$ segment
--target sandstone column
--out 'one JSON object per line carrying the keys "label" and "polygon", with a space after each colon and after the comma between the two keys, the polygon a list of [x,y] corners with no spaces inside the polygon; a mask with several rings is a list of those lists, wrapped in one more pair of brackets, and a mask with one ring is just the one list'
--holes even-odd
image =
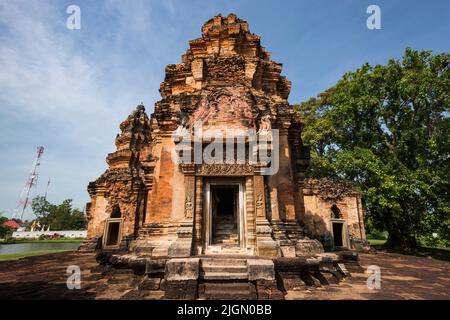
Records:
{"label": "sandstone column", "polygon": [[[290,158],[291,154],[288,139],[288,135],[287,124],[279,130],[279,144],[278,148],[279,154],[279,169],[277,173],[270,177],[269,185],[271,189],[272,215],[272,220],[290,221],[295,220],[295,212],[294,189],[292,177],[291,162]],[[273,146],[273,148],[277,148],[277,146]]]}
{"label": "sandstone column", "polygon": [[177,230],[177,237],[176,241],[172,242],[169,248],[169,256],[174,257],[189,257],[192,253],[194,219],[195,201],[195,164],[183,164],[181,165],[184,176],[184,216]]}
{"label": "sandstone column", "polygon": [[280,256],[280,249],[278,245],[272,237],[272,229],[268,220],[266,216],[266,202],[264,186],[264,176],[258,175],[253,176],[254,182],[254,192],[256,223],[256,254],[260,256]]}

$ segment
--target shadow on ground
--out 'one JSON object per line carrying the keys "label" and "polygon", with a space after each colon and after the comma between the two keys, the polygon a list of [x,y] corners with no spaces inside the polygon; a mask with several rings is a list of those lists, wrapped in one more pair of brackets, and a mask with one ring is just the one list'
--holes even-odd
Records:
{"label": "shadow on ground", "polygon": [[[99,299],[112,299],[129,298],[130,288],[121,284],[113,284],[92,272],[97,265],[94,254],[90,253],[63,252],[40,256],[30,257],[15,261],[0,262],[0,299]],[[450,262],[429,258],[392,253],[380,252],[374,254],[360,254],[360,263],[364,271],[371,265],[379,265],[381,272],[381,290],[370,290],[366,283],[369,274],[361,273],[354,273],[338,285],[329,285],[297,291],[289,291],[285,299],[323,299],[327,300],[358,299],[450,299]],[[67,266],[80,266],[81,274],[81,290],[69,290],[66,285],[67,279],[70,275],[67,271]]]}

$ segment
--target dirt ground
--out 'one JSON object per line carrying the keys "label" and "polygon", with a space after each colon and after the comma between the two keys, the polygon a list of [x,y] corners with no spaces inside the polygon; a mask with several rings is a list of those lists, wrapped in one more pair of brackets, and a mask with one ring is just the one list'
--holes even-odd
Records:
{"label": "dirt ground", "polygon": [[[65,252],[35,257],[30,257],[16,261],[0,262],[0,299],[118,299],[130,289],[117,284],[111,284],[102,279],[95,278],[90,269],[97,265],[93,254],[69,253]],[[360,254],[360,265],[365,269],[370,265],[376,265],[380,267],[381,273],[381,290],[368,290],[366,282],[369,274],[361,273],[354,273],[338,285],[331,285],[299,291],[288,292],[285,299],[319,299],[328,300],[351,299],[450,299],[450,262],[443,261],[427,258],[380,252],[376,254]],[[68,290],[66,284],[68,275],[67,266],[78,265],[81,269],[81,289]]]}
{"label": "dirt ground", "polygon": [[289,292],[285,299],[335,300],[347,299],[378,300],[421,299],[435,300],[450,299],[450,262],[427,258],[391,253],[379,252],[375,254],[360,254],[360,264],[365,271],[369,265],[375,265],[380,268],[381,276],[381,285],[379,290],[375,289],[369,289],[367,285],[367,280],[370,274],[362,273],[352,273],[351,277],[347,278],[338,285],[333,285],[302,291]]}

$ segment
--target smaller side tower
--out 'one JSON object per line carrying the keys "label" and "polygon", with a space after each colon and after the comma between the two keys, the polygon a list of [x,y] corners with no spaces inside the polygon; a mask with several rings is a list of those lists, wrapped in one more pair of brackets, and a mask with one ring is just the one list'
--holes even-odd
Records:
{"label": "smaller side tower", "polygon": [[128,245],[128,242],[136,237],[139,223],[143,221],[144,217],[146,196],[145,172],[142,163],[148,161],[151,143],[150,130],[150,121],[145,111],[145,107],[141,103],[120,125],[121,133],[116,136],[115,142],[117,150],[107,156],[106,161],[109,167],[99,178],[88,185],[88,189],[91,199],[86,208],[89,225],[86,245],[96,243],[101,238],[102,247],[116,249]]}

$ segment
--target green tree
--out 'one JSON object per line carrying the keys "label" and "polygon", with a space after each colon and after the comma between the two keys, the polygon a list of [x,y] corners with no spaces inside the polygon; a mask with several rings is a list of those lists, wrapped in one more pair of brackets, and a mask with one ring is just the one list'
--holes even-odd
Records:
{"label": "green tree", "polygon": [[449,118],[450,86],[449,54],[433,54],[429,51],[415,51],[407,48],[402,60],[390,60],[386,66],[365,64],[354,72],[346,73],[337,84],[314,98],[297,106],[305,119],[306,125],[303,135],[304,142],[311,146],[311,166],[307,175],[314,177],[329,176],[351,180],[358,185],[363,194],[368,216],[373,226],[389,232],[388,245],[405,249],[416,248],[419,237],[437,232],[442,239],[450,241],[450,205],[449,201],[450,171],[450,122]]}
{"label": "green tree", "polygon": [[34,213],[37,217],[37,219],[41,225],[50,226],[52,230],[82,230],[86,228],[86,222],[83,214],[80,210],[72,208],[72,199],[65,199],[61,204],[57,205],[52,204],[43,197],[39,196],[32,200],[32,208]]}
{"label": "green tree", "polygon": [[9,220],[8,218],[3,216],[5,212],[1,211],[0,212],[0,238],[5,238],[12,234],[12,229],[7,226],[2,225]]}

